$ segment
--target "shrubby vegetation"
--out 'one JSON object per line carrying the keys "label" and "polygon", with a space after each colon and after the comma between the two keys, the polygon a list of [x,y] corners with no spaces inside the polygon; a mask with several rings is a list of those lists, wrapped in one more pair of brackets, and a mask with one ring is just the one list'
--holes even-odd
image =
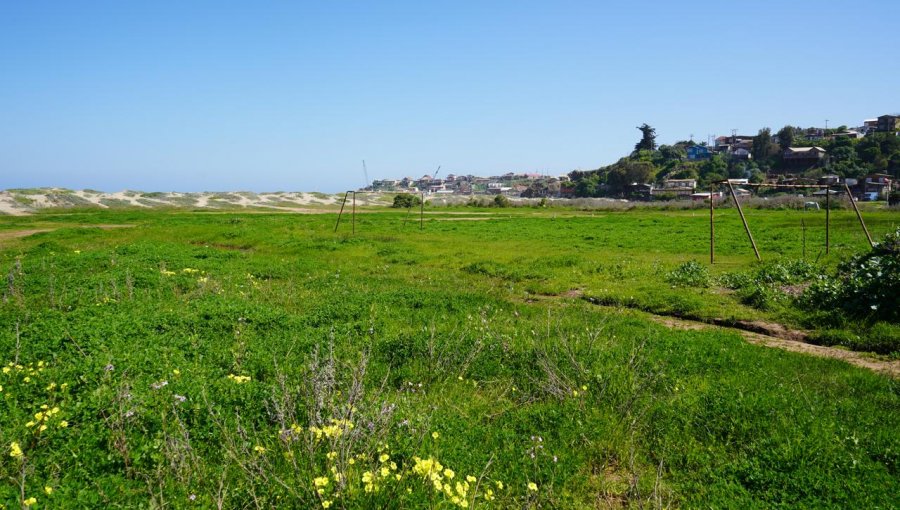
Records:
{"label": "shrubby vegetation", "polygon": [[805,294],[803,303],[813,308],[825,310],[838,310],[853,319],[878,320],[900,323],[900,227],[894,232],[888,234],[869,252],[858,255],[839,265],[834,274],[822,276],[816,280]]}
{"label": "shrubby vegetation", "polygon": [[392,207],[395,208],[406,208],[406,209],[419,206],[421,203],[421,198],[417,195],[406,193],[400,193],[394,196]]}

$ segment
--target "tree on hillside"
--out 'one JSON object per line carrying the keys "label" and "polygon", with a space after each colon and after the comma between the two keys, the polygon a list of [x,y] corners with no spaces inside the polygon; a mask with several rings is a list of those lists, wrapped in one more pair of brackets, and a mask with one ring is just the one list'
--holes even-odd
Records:
{"label": "tree on hillside", "polygon": [[778,141],[778,143],[782,150],[782,151],[786,149],[791,147],[794,139],[794,128],[791,126],[785,126],[780,130],[776,134]]}
{"label": "tree on hillside", "polygon": [[633,183],[651,183],[655,178],[656,168],[652,163],[642,161],[638,162],[630,161],[623,161],[614,165],[610,170],[607,176],[607,184],[611,192],[615,194],[620,194],[625,191],[625,187]]}
{"label": "tree on hillside", "polygon": [[674,161],[684,161],[687,157],[686,151],[683,148],[678,146],[663,145],[659,147],[659,153],[662,165]]}
{"label": "tree on hillside", "polygon": [[635,146],[635,152],[639,152],[643,150],[653,151],[656,150],[655,133],[655,129],[645,123],[636,128],[642,132],[642,138]]}
{"label": "tree on hillside", "polygon": [[763,163],[771,156],[774,150],[770,128],[766,127],[767,128],[760,129],[756,137],[754,137],[751,151],[753,159],[758,162]]}

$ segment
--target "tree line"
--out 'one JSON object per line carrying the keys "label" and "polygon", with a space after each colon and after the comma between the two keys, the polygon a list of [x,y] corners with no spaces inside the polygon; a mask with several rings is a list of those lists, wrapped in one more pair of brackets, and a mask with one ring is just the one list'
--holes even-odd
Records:
{"label": "tree line", "polygon": [[[660,183],[667,179],[697,179],[698,187],[705,188],[711,182],[729,178],[734,179],[745,178],[753,182],[762,182],[768,174],[790,173],[802,177],[816,179],[826,174],[857,178],[874,172],[885,173],[900,178],[900,138],[893,133],[872,133],[862,138],[855,139],[845,136],[832,136],[847,130],[846,126],[826,130],[817,137],[806,136],[809,130],[793,126],[786,126],[773,134],[770,128],[761,128],[753,138],[750,159],[733,158],[730,154],[713,154],[710,158],[701,160],[687,160],[687,148],[698,144],[687,139],[670,145],[657,146],[655,129],[645,123],[637,128],[642,134],[631,154],[610,165],[593,170],[570,172],[569,176],[574,186],[574,194],[579,197],[625,196],[632,183]],[[790,168],[783,156],[785,147],[820,147],[828,151],[825,158],[806,168]]]}

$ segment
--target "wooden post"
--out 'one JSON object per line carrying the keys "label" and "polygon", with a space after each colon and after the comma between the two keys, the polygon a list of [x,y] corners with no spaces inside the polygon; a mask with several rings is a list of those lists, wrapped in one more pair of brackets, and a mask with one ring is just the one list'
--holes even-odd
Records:
{"label": "wooden post", "polygon": [[854,200],[851,192],[845,181],[844,186],[851,204],[855,212],[870,245],[870,247],[874,247],[874,243],[868,230],[864,222],[860,212]]}
{"label": "wooden post", "polygon": [[806,258],[806,233],[805,222],[802,218],[801,220],[802,238],[802,257],[804,261]]}
{"label": "wooden post", "polygon": [[421,193],[420,206],[420,230],[424,229],[423,225],[424,217],[424,192]]}
{"label": "wooden post", "polygon": [[830,249],[830,200],[831,190],[829,185],[826,189],[826,246],[825,252],[828,256]]}
{"label": "wooden post", "polygon": [[350,192],[346,192],[341,206],[334,230],[335,234],[336,233],[340,222],[343,210],[347,200],[347,196]]}
{"label": "wooden post", "polygon": [[709,195],[710,205],[710,265],[714,264],[714,210],[713,183],[710,183],[710,191]]}
{"label": "wooden post", "polygon": [[352,234],[355,235],[355,224],[356,202],[356,193],[354,190],[352,200]]}
{"label": "wooden post", "polygon": [[751,243],[755,254],[758,261],[761,261],[761,258],[751,232],[747,223],[740,204],[737,198],[736,194],[734,190],[731,182],[727,182],[730,192],[734,200],[738,210],[741,219]]}

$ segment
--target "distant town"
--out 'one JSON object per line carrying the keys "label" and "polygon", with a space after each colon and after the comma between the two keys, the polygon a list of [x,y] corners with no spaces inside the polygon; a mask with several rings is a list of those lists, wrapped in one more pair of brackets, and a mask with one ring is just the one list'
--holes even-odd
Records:
{"label": "distant town", "polygon": [[895,200],[900,191],[896,191],[900,175],[900,114],[888,114],[865,120],[857,127],[840,126],[832,128],[786,126],[774,133],[768,128],[761,128],[756,135],[743,135],[736,132],[699,143],[692,140],[679,141],[671,145],[657,145],[655,129],[646,124],[639,127],[640,137],[632,153],[611,165],[591,170],[574,170],[565,175],[551,176],[543,174],[510,172],[494,176],[461,175],[450,173],[376,180],[360,191],[410,193],[432,195],[503,195],[509,197],[544,198],[608,197],[635,200],[707,200],[710,195],[710,184],[726,180],[738,186],[737,192],[743,196],[757,193],[755,184],[832,185],[833,191],[809,189],[809,194],[845,193],[846,188],[859,201]]}

